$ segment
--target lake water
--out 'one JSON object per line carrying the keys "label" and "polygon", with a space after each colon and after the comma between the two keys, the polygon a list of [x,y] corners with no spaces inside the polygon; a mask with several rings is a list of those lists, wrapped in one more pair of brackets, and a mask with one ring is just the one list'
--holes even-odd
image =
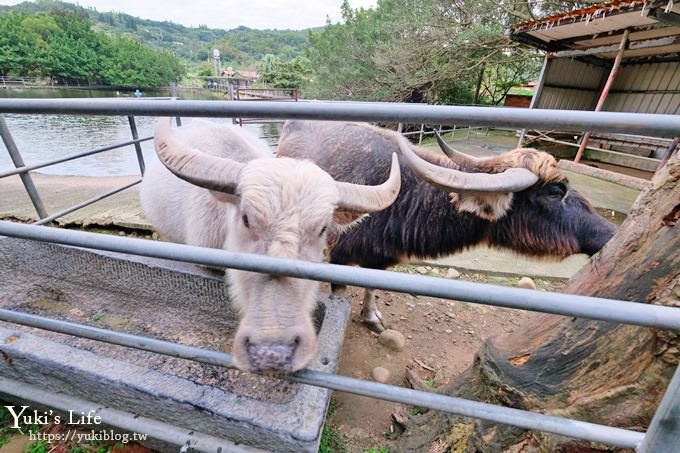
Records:
{"label": "lake water", "polygon": [[[81,152],[96,148],[131,140],[132,138],[127,116],[38,115],[26,114],[4,114],[8,126],[26,164],[30,165]],[[118,149],[36,170],[43,173],[62,175],[112,176],[140,174],[134,147],[131,145]],[[0,98],[94,98],[130,96],[132,92],[70,89],[0,89]],[[243,126],[273,145],[277,143],[281,123],[269,123],[267,124],[247,124]],[[181,99],[202,100],[225,100],[224,96],[216,93],[179,90],[178,95]],[[146,137],[152,135],[157,118],[153,117],[134,117],[140,137]],[[0,139],[0,171],[14,168],[3,142]],[[146,161],[155,159],[152,141],[141,143]],[[144,96],[169,96],[169,91],[145,92]],[[231,122],[231,119],[211,119],[218,122]],[[191,118],[182,118],[183,124],[190,122]]]}

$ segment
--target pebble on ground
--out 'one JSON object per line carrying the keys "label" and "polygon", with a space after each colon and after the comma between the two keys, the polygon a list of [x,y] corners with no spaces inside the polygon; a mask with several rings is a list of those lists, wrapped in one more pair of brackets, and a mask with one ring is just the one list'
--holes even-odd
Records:
{"label": "pebble on ground", "polygon": [[536,286],[534,282],[531,278],[527,277],[523,277],[518,281],[517,285],[518,287],[528,289],[536,289]]}
{"label": "pebble on ground", "polygon": [[386,368],[380,367],[376,367],[372,370],[371,374],[374,380],[381,383],[386,383],[388,380],[390,376],[390,372]]}
{"label": "pebble on ground", "polygon": [[388,348],[396,351],[400,351],[404,349],[405,345],[405,340],[404,335],[400,332],[392,329],[388,329],[383,331],[378,338],[378,342],[382,345]]}

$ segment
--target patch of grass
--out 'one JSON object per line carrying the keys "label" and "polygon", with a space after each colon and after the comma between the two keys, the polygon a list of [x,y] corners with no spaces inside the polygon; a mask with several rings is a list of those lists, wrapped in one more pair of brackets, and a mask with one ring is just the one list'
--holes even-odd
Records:
{"label": "patch of grass", "polygon": [[415,416],[423,414],[423,413],[420,408],[415,407],[411,408],[410,411],[409,411],[411,415]]}
{"label": "patch of grass", "polygon": [[383,445],[383,447],[368,449],[370,450],[366,450],[362,453],[389,453],[389,451],[388,447],[384,447]]}
{"label": "patch of grass", "polygon": [[348,448],[337,428],[333,427],[326,423],[323,428],[318,453],[348,453]]}
{"label": "patch of grass", "polygon": [[46,440],[42,440],[29,444],[26,449],[26,453],[46,453],[50,450],[49,445]]}
{"label": "patch of grass", "polygon": [[[12,436],[19,434],[38,433],[41,427],[38,425],[30,425],[20,424],[18,429],[12,428],[13,419],[9,411],[5,406],[11,406],[14,404],[0,401],[0,448],[10,442]],[[26,450],[30,453],[40,453],[40,450],[32,451]]]}
{"label": "patch of grass", "polygon": [[334,427],[330,425],[328,421],[337,409],[337,403],[334,396],[332,396],[329,402],[326,417],[326,422],[324,425],[319,446],[318,453],[346,453],[349,451],[345,441],[339,431]]}
{"label": "patch of grass", "polygon": [[434,388],[435,386],[435,382],[434,378],[432,378],[425,381],[424,382],[425,386],[429,388]]}
{"label": "patch of grass", "polygon": [[92,451],[88,448],[86,448],[81,446],[77,446],[72,448],[69,450],[69,453],[89,453]]}

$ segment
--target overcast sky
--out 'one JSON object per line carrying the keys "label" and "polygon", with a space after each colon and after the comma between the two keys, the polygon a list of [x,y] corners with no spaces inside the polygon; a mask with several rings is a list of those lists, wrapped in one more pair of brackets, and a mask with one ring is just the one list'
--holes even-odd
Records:
{"label": "overcast sky", "polygon": [[[228,0],[81,0],[72,2],[85,7],[91,6],[102,12],[113,11],[122,12],[143,18],[157,20],[167,20],[187,26],[195,26],[204,24],[211,28],[230,29],[242,25],[252,28],[302,29],[324,25],[328,15],[334,23],[340,20],[340,6],[343,0],[248,0],[244,1]],[[375,6],[377,0],[350,0],[350,4],[354,8]],[[1,5],[15,5],[23,0],[0,0]]]}

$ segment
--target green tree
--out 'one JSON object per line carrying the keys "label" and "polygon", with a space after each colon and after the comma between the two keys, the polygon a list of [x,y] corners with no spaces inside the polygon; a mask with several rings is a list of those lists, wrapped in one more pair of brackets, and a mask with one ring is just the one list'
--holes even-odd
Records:
{"label": "green tree", "polygon": [[182,77],[186,70],[179,60],[167,52],[152,49],[128,38],[114,38],[93,31],[89,20],[81,10],[68,10],[64,9],[48,14],[11,14],[0,17],[0,74],[40,76],[71,79],[87,83],[99,83],[123,87],[151,87],[165,85]]}
{"label": "green tree", "polygon": [[287,61],[283,61],[268,53],[263,59],[258,67],[259,77],[261,81],[273,87],[284,88],[292,88],[299,89],[307,82],[308,78],[312,71],[310,63],[307,58],[299,56]]}
{"label": "green tree", "polygon": [[322,30],[311,35],[312,46],[309,55],[314,72],[314,82],[309,88],[313,96],[336,99],[393,100],[412,102],[462,102],[474,100],[477,81],[487,67],[502,65],[508,61],[529,61],[537,56],[530,51],[520,48],[503,36],[503,32],[509,23],[516,21],[517,17],[507,12],[507,4],[485,0],[481,2],[466,0],[455,2],[440,0],[379,0],[375,9],[352,9],[347,1],[342,4],[343,23],[329,24]]}

